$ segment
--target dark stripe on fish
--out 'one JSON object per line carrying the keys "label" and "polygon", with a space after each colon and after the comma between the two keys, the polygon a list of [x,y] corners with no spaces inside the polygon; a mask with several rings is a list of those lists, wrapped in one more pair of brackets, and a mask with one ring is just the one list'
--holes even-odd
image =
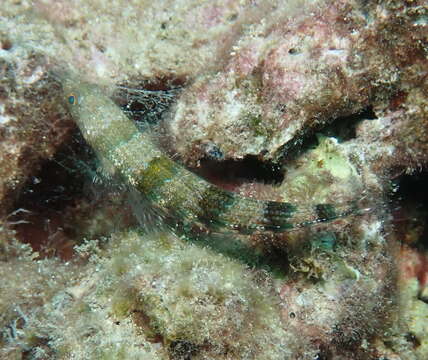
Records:
{"label": "dark stripe on fish", "polygon": [[291,218],[296,210],[295,206],[289,203],[284,203],[271,201],[267,201],[264,211],[264,217],[263,230],[275,232],[282,232],[293,228],[293,224],[288,222],[285,220]]}
{"label": "dark stripe on fish", "polygon": [[336,219],[339,216],[336,212],[335,207],[331,204],[319,204],[315,206],[315,210],[319,221],[330,220]]}
{"label": "dark stripe on fish", "polygon": [[223,226],[227,225],[224,220],[221,220],[222,215],[224,215],[233,204],[237,195],[221,189],[211,184],[205,191],[202,195],[200,199],[198,204],[199,210],[197,217],[201,222],[209,227],[216,227]]}

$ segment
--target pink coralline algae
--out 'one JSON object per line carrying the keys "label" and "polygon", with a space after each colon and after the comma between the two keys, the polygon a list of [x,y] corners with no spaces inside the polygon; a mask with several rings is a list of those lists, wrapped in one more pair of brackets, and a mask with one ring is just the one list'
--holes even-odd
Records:
{"label": "pink coralline algae", "polygon": [[[426,86],[427,70],[426,8],[422,1],[402,2],[369,2],[336,1],[323,5],[308,6],[303,13],[293,17],[282,16],[280,7],[261,22],[249,25],[248,30],[236,39],[229,52],[224,70],[198,79],[187,90],[179,100],[170,127],[175,137],[175,148],[190,165],[197,166],[200,159],[206,157],[207,144],[213,144],[221,150],[225,158],[238,159],[254,154],[263,159],[278,159],[304,136],[320,129],[326,124],[340,118],[371,108],[378,117],[399,117],[394,122],[403,123],[415,127],[414,117],[426,122],[426,109],[419,99]],[[394,132],[407,132],[403,125],[392,124],[398,128]],[[401,108],[392,112],[393,106]],[[368,136],[375,136],[372,129]],[[379,124],[387,121],[379,120],[375,125]],[[395,151],[407,151],[399,147]]]}

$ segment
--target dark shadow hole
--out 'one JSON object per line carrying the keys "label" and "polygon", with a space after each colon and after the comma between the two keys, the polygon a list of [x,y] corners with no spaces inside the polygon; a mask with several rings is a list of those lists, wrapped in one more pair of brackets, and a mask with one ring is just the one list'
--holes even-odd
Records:
{"label": "dark shadow hole", "polygon": [[[56,154],[53,159],[44,162],[37,173],[29,178],[20,193],[14,205],[14,209],[24,209],[20,211],[15,211],[15,215],[10,220],[14,226],[19,240],[30,245],[43,256],[57,255],[57,254],[43,254],[49,241],[55,242],[55,246],[63,247],[72,238],[73,226],[67,223],[71,220],[66,218],[67,208],[74,206],[77,199],[83,198],[85,179],[84,170],[81,164],[88,164],[94,156],[90,148],[86,146],[77,129],[70,140]],[[72,250],[63,248],[59,252],[63,251],[67,252]],[[69,254],[60,254],[66,258]],[[72,246],[71,242],[67,246]]]}
{"label": "dark shadow hole", "polygon": [[145,123],[154,124],[158,122],[169,109],[171,105],[176,99],[185,85],[186,79],[161,77],[160,78],[148,80],[136,80],[118,85],[112,97],[116,103],[130,118],[138,123]]}
{"label": "dark shadow hole", "polygon": [[56,211],[60,211],[74,198],[82,193],[83,185],[82,169],[80,169],[76,159],[80,159],[88,163],[93,155],[92,151],[85,143],[76,129],[73,135],[71,141],[63,146],[56,154],[52,160],[45,161],[36,175],[31,177],[24,187],[16,204],[25,207],[31,207],[41,209],[50,209]]}
{"label": "dark shadow hole", "polygon": [[392,211],[394,227],[401,241],[410,245],[424,250],[428,249],[428,172],[416,173],[418,174],[409,175],[405,174],[395,179],[392,185],[393,190],[392,199]]}
{"label": "dark shadow hole", "polygon": [[250,182],[257,182],[265,184],[271,184],[276,185],[282,182],[284,177],[280,166],[272,162],[264,161],[259,160],[256,156],[248,156],[241,160],[232,160],[218,161],[211,159],[205,159],[201,160],[200,167],[192,170],[209,181],[222,186],[225,184],[233,186],[238,186]]}
{"label": "dark shadow hole", "polygon": [[[131,224],[133,219],[126,204],[122,204],[120,194],[114,192],[113,184],[111,180],[98,183],[94,183],[101,175],[98,171],[99,163],[92,149],[87,145],[78,129],[76,129],[69,141],[62,146],[52,159],[44,162],[37,173],[29,178],[14,204],[14,209],[19,209],[8,219],[17,233],[17,237],[21,242],[30,244],[34,250],[39,252],[41,257],[57,256],[66,260],[73,256],[73,247],[82,240],[85,233],[85,226],[90,227],[94,210],[100,208],[106,208],[109,212],[119,211],[114,207],[120,207],[121,216],[117,216],[110,222],[113,228],[128,225],[122,218],[129,217]],[[98,233],[93,236],[102,236],[106,233]],[[106,229],[107,234],[111,229]]]}
{"label": "dark shadow hole", "polygon": [[357,113],[352,114],[347,116],[339,117],[321,131],[324,135],[337,138],[341,142],[347,141],[352,139],[356,137],[356,128],[359,123],[365,120],[372,120],[377,119],[372,106],[370,106]]}
{"label": "dark shadow hole", "polygon": [[299,133],[290,141],[283,145],[279,151],[280,155],[278,162],[279,163],[283,164],[296,159],[304,153],[309,150],[316,147],[318,144],[317,134],[319,134],[330,137],[335,137],[340,142],[348,141],[356,137],[356,127],[361,121],[377,119],[372,106],[368,106],[360,111],[350,115],[337,118],[321,129],[314,129],[307,133]]}

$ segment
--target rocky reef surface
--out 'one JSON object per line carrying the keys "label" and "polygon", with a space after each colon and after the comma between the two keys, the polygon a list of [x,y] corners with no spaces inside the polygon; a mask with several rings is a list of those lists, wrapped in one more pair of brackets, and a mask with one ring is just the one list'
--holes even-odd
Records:
{"label": "rocky reef surface", "polygon": [[[232,0],[200,1],[100,1],[4,0],[0,13],[0,358],[11,359],[407,359],[425,360],[428,356],[428,247],[426,171],[428,155],[428,7],[423,0],[252,1]],[[102,87],[146,131],[151,130],[165,152],[218,186],[252,198],[291,202],[299,206],[323,203],[336,205],[354,203],[357,210],[346,217],[279,234],[265,233],[249,235],[245,238],[261,262],[231,257],[195,238],[165,229],[142,202],[115,179],[103,175],[102,167],[85,144],[67,110],[60,75],[69,70]],[[227,236],[213,235],[209,242],[228,242]]]}

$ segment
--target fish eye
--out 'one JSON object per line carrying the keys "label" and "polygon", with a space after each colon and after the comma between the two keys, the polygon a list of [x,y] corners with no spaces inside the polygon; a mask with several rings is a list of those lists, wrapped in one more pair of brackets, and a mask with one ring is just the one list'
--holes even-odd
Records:
{"label": "fish eye", "polygon": [[70,94],[68,97],[68,102],[70,105],[74,105],[77,104],[77,96],[74,94]]}

